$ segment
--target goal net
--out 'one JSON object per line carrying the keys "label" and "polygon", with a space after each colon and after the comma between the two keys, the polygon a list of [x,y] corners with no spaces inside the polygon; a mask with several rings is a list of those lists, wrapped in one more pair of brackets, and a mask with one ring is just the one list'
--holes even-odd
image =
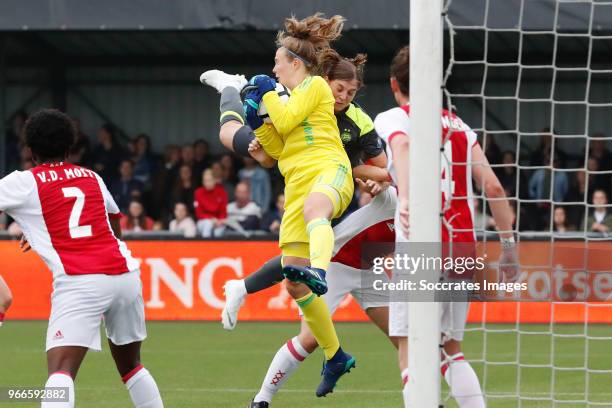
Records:
{"label": "goal net", "polygon": [[[580,0],[450,0],[443,6],[445,67],[443,101],[444,107],[454,112],[477,133],[480,143],[505,190],[516,216],[513,228],[517,241],[523,282],[528,283],[528,290],[521,293],[519,299],[502,293],[500,302],[472,302],[462,350],[477,372],[488,407],[612,407],[612,260],[612,209],[608,203],[612,189],[612,1]],[[474,202],[476,227],[479,239],[495,253],[497,234],[484,194],[475,190]],[[457,406],[448,388],[443,385],[440,400],[445,407]]]}

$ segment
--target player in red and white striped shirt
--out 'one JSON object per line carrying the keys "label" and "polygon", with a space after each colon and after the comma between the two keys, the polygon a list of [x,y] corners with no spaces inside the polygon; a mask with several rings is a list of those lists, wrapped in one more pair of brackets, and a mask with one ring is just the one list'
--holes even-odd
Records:
{"label": "player in red and white striped shirt", "polygon": [[4,211],[19,223],[30,246],[45,262],[53,274],[53,290],[46,346],[49,377],[45,387],[66,387],[69,391],[69,402],[42,402],[42,407],[65,408],[74,406],[74,379],[88,349],[101,351],[100,326],[103,316],[111,352],[135,407],[159,408],[163,405],[157,386],[153,378],[140,362],[141,343],[146,337],[146,332],[139,266],[124,243],[119,239],[121,232],[119,225],[120,212],[102,179],[93,171],[64,162],[75,136],[75,130],[71,118],[56,110],[47,109],[30,116],[24,127],[26,145],[31,149],[35,167],[27,171],[16,171],[0,180],[0,211]]}
{"label": "player in red and white striped shirt", "polygon": [[[515,264],[516,256],[512,231],[513,216],[503,188],[491,168],[477,140],[476,134],[459,118],[443,109],[441,116],[442,136],[444,155],[441,172],[442,209],[444,213],[445,223],[442,227],[442,243],[461,243],[465,246],[475,245],[476,238],[474,230],[472,201],[473,197],[472,180],[476,183],[490,201],[492,213],[500,232],[500,239],[504,248],[500,264]],[[409,156],[410,140],[420,135],[410,133],[409,80],[409,47],[404,47],[395,56],[391,65],[390,87],[399,106],[379,114],[374,121],[376,130],[387,143],[388,170],[399,189],[398,206],[395,217],[396,231],[396,242],[408,242],[409,224],[408,189],[401,187],[408,186]],[[461,352],[461,345],[469,306],[468,302],[443,302],[442,307],[441,326],[443,351],[442,356],[442,372],[460,408],[484,408],[485,404],[476,374]],[[409,302],[395,302],[390,305],[390,318],[389,327],[390,335],[400,337],[399,356],[403,380],[407,384],[408,312]],[[507,279],[513,279],[516,275],[516,267],[511,267],[503,271]],[[404,398],[407,402],[407,387],[404,387]],[[451,272],[450,278],[461,278]],[[472,278],[463,274],[462,278]]]}

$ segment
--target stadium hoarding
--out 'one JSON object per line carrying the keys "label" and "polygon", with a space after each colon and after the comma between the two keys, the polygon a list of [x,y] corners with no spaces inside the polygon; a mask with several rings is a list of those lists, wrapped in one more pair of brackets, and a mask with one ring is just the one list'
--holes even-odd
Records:
{"label": "stadium hoarding", "polygon": [[[229,279],[243,278],[257,269],[267,260],[279,253],[276,242],[266,241],[130,241],[129,246],[135,256],[140,260],[147,320],[218,320],[223,304],[223,283]],[[532,302],[528,297],[520,301],[472,302],[468,322],[517,323],[517,315],[521,323],[547,323],[552,319],[558,323],[612,323],[612,302],[590,302],[599,298],[588,297],[589,302],[579,301],[564,303],[545,301]],[[7,319],[47,319],[50,311],[50,296],[52,289],[52,276],[43,263],[35,253],[22,254],[16,241],[0,241],[0,256],[4,266],[1,273],[13,291],[14,299],[13,305],[8,314]],[[239,315],[242,321],[298,321],[297,308],[281,284],[248,297]],[[564,243],[553,262],[557,275],[571,282],[572,274],[558,271],[575,269],[581,260],[567,248],[580,248],[581,243],[572,241]],[[534,241],[523,244],[520,251],[521,262],[537,265],[541,262],[543,254],[547,257],[551,254],[551,243]],[[352,297],[347,297],[342,303],[335,315],[336,321],[366,321],[366,317]],[[593,261],[612,248],[612,243],[600,242],[588,244],[596,249]],[[599,289],[609,294],[612,290],[612,279],[607,279]],[[578,285],[578,301],[581,287]]]}

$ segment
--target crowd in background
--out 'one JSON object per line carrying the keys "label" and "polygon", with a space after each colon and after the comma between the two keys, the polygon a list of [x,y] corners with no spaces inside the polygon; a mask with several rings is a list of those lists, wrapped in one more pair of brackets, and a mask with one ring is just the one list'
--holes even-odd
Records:
{"label": "crowd in background", "polygon": [[[121,137],[120,131],[110,124],[104,124],[93,139],[82,131],[79,121],[75,120],[77,136],[67,161],[95,170],[102,178],[122,213],[121,224],[123,230],[136,232],[149,231],[170,231],[188,237],[209,237],[246,236],[278,233],[284,207],[283,180],[276,169],[263,169],[252,159],[238,157],[228,152],[220,155],[211,155],[208,141],[201,139],[182,145],[167,144],[161,154],[153,150],[149,135],[140,134],[131,139]],[[26,170],[34,165],[28,149],[24,147],[20,137],[22,128],[27,116],[25,112],[19,112],[12,120],[6,135],[5,159],[7,164],[7,173],[14,170]],[[15,236],[21,233],[17,224],[2,215],[0,219],[0,230],[6,229]]]}
{"label": "crowd in background", "polygon": [[[209,237],[248,236],[278,233],[284,207],[283,180],[277,169],[263,169],[251,158],[240,158],[229,152],[219,155],[211,154],[208,140],[201,139],[182,145],[167,144],[160,154],[152,148],[150,137],[143,133],[129,139],[111,124],[102,125],[93,139],[82,131],[79,121],[75,120],[77,135],[68,160],[96,171],[104,180],[124,216],[120,222],[125,231],[169,231],[188,237]],[[582,231],[608,233],[612,227],[612,216],[607,207],[612,185],[612,156],[603,134],[592,135],[587,152],[585,145],[569,153],[555,145],[548,129],[544,129],[537,147],[520,146],[518,157],[515,151],[502,151],[491,137],[484,144],[487,156],[511,201],[512,209],[521,208],[516,217],[516,228],[521,231],[552,231],[559,232]],[[4,152],[8,171],[32,168],[32,158],[20,139],[21,130],[27,117],[26,112],[18,112],[9,123]],[[482,199],[474,198],[476,230],[495,230],[495,224]],[[2,214],[0,218],[0,229],[15,235],[21,234],[18,226]],[[366,204],[370,197],[358,193],[350,210]]]}
{"label": "crowd in background", "polygon": [[[487,156],[503,186],[508,197],[515,197],[511,201],[512,209],[520,208],[516,218],[518,231],[550,231],[560,233],[579,231],[602,233],[608,233],[612,227],[612,213],[607,207],[612,187],[612,154],[608,148],[606,136],[601,133],[594,134],[588,139],[574,140],[571,149],[564,150],[554,140],[549,128],[543,128],[534,147],[530,148],[520,144],[518,155],[513,151],[502,151],[497,145],[494,138],[488,138],[485,148]],[[480,225],[493,230],[494,224],[489,216],[481,211],[479,219]],[[483,207],[480,202],[475,205]]]}

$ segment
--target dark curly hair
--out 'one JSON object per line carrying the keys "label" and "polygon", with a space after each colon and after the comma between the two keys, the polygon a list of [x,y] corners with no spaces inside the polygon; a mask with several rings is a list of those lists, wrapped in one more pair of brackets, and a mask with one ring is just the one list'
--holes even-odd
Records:
{"label": "dark curly hair", "polygon": [[76,133],[73,121],[70,117],[56,109],[42,109],[29,117],[24,126],[23,130],[26,144],[31,150],[37,161],[43,161],[53,159],[65,159],[70,149],[74,142]]}

